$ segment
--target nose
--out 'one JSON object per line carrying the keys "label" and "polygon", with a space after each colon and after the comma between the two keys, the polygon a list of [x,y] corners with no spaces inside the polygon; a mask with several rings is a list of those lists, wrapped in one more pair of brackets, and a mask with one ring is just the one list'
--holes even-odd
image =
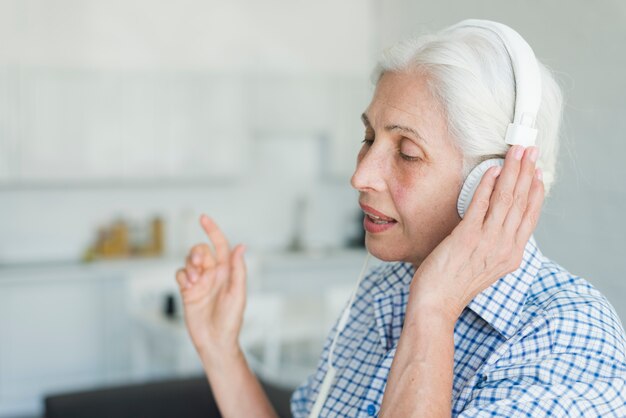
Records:
{"label": "nose", "polygon": [[384,175],[384,161],[381,155],[378,155],[378,152],[373,145],[369,150],[362,151],[357,159],[356,169],[351,178],[351,183],[352,187],[360,192],[371,191],[379,191],[383,190],[385,186]]}

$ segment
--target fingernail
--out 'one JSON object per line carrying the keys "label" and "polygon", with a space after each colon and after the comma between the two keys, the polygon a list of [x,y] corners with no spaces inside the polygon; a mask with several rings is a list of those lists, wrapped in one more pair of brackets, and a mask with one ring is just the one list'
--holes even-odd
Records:
{"label": "fingernail", "polygon": [[524,147],[517,145],[516,144],[516,148],[514,151],[514,158],[517,160],[521,160],[522,157],[524,152]]}
{"label": "fingernail", "polygon": [[498,167],[500,166],[496,167],[493,171],[492,174],[495,179],[496,176],[497,178],[500,173],[501,173],[502,167]]}
{"label": "fingernail", "polygon": [[197,279],[197,274],[194,270],[190,270],[192,271],[189,271],[189,277],[192,282],[195,282]]}
{"label": "fingernail", "polygon": [[201,262],[201,258],[199,254],[195,253],[192,257],[192,262],[195,264],[199,264]]}
{"label": "fingernail", "polygon": [[536,171],[536,176],[538,180],[542,180],[543,178],[542,170],[539,168],[537,168]]}
{"label": "fingernail", "polygon": [[530,158],[532,162],[536,162],[538,157],[538,149],[537,147],[533,147],[530,154]]}

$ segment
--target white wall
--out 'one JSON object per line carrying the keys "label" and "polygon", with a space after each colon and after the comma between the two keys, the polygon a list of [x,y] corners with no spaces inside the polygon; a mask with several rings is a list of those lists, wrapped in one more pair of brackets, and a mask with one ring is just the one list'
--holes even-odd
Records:
{"label": "white wall", "polygon": [[544,253],[573,273],[583,276],[605,292],[624,321],[626,317],[626,223],[622,215],[626,212],[626,167],[623,163],[626,147],[624,132],[626,128],[626,52],[626,4],[619,0],[595,2],[576,0],[503,2],[494,0],[445,1],[386,0],[379,2],[379,39],[376,48],[380,49],[408,36],[439,29],[467,18],[484,18],[503,22],[518,30],[533,48],[538,58],[555,71],[563,87],[566,100],[564,134],[559,161],[558,179],[550,198],[545,203],[536,237]]}
{"label": "white wall", "polygon": [[220,1],[184,0],[179,1],[123,0],[98,1],[94,0],[3,0],[0,4],[0,37],[3,41],[0,51],[0,60],[36,66],[83,67],[122,69],[136,68],[205,69],[240,71],[252,68],[265,71],[320,73],[360,73],[369,63],[372,12],[369,1],[349,0],[338,2],[327,0],[313,2],[274,0],[260,2],[249,0]]}

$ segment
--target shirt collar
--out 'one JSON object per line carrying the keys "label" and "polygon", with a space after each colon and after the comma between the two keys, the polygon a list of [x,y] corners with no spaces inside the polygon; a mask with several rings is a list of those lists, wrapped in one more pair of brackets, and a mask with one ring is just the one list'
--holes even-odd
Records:
{"label": "shirt collar", "polygon": [[[510,338],[517,332],[522,310],[526,302],[531,284],[541,266],[543,256],[532,235],[525,247],[522,261],[518,269],[502,277],[491,286],[476,296],[467,307],[478,315],[497,331],[506,338]],[[416,269],[409,263],[397,262],[390,265],[382,270],[377,280],[373,283],[372,290],[375,318],[382,346],[388,349],[393,346],[399,337],[401,326],[394,326],[395,321],[403,322],[411,282]]]}
{"label": "shirt collar", "polygon": [[525,247],[522,261],[518,269],[502,277],[491,286],[480,293],[471,301],[467,307],[479,316],[507,339],[512,337],[518,330],[521,313],[526,302],[531,285],[541,267],[543,256],[532,235]]}
{"label": "shirt collar", "polygon": [[394,262],[387,265],[387,267],[383,269],[377,279],[372,286],[372,292],[374,300],[394,295],[403,291],[408,291],[410,284],[415,273],[415,269],[411,263],[405,262]]}

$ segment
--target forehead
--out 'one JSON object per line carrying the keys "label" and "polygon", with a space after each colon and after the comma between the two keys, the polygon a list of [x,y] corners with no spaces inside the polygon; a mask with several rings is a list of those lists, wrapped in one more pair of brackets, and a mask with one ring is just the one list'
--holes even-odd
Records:
{"label": "forehead", "polygon": [[368,119],[374,123],[379,119],[383,119],[398,118],[406,122],[420,123],[426,120],[433,121],[433,117],[440,113],[438,103],[429,90],[427,76],[422,73],[408,73],[386,72],[382,76],[377,84],[372,100],[365,113]]}
{"label": "forehead", "polygon": [[377,131],[387,130],[391,126],[401,126],[416,132],[421,139],[432,148],[434,145],[437,149],[442,145],[446,145],[450,143],[444,112],[440,111],[439,103],[431,93],[426,75],[422,73],[403,73],[387,72],[382,76],[377,84],[375,92],[371,102],[364,113],[364,123]]}

